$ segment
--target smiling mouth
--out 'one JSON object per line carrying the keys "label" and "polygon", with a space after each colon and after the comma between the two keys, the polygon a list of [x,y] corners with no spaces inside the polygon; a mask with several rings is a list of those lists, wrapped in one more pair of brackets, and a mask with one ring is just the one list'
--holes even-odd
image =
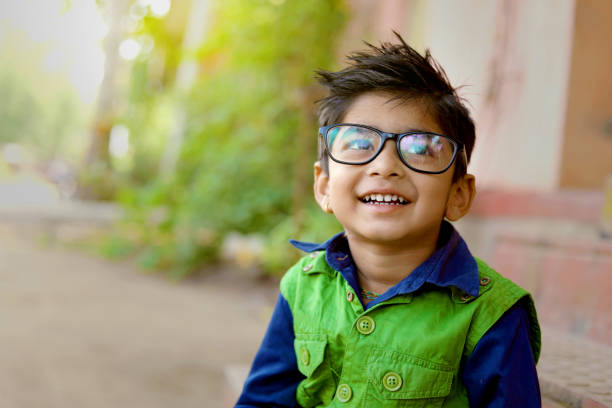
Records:
{"label": "smiling mouth", "polygon": [[376,193],[372,194],[368,194],[360,198],[360,201],[367,204],[384,205],[405,205],[410,204],[408,200],[398,195],[392,194],[381,194]]}

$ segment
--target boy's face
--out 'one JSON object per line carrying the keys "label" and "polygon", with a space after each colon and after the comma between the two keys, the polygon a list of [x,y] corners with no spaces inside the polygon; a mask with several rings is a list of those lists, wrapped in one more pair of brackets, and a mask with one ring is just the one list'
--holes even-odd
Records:
{"label": "boy's face", "polygon": [[[441,222],[444,217],[454,220],[461,218],[468,210],[475,192],[473,176],[467,175],[453,183],[454,165],[442,174],[427,174],[415,172],[403,164],[399,158],[394,141],[387,141],[382,151],[372,162],[361,165],[346,165],[329,160],[329,174],[324,173],[319,164],[315,163],[315,196],[321,207],[333,212],[344,228],[348,238],[388,244],[408,244],[412,247],[437,239]],[[425,111],[424,107],[417,101],[390,100],[394,95],[381,92],[368,92],[357,97],[345,115],[343,122],[368,125],[386,132],[401,133],[414,130],[442,133],[438,125]],[[406,201],[402,204],[365,202],[364,198],[372,194],[399,196]]]}

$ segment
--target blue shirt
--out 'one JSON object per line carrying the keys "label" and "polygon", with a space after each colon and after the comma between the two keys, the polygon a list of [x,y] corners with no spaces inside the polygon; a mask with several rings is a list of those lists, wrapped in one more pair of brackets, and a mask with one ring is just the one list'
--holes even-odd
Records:
{"label": "blue shirt", "polygon": [[[470,356],[461,363],[460,374],[467,391],[471,407],[541,407],[541,401],[539,385],[531,346],[529,340],[529,321],[526,312],[520,302],[507,311],[481,339]],[[298,370],[294,347],[293,317],[289,305],[280,294],[267,331],[253,364],[236,407],[297,407],[295,392],[299,383],[305,378]],[[399,295],[415,292],[427,283],[442,287],[454,286],[473,296],[477,296],[479,289],[477,265],[463,240],[449,222],[443,222],[437,249],[430,257],[405,278],[380,296],[364,306],[366,310],[383,301]],[[360,291],[355,268],[344,233],[339,233],[324,243],[319,244],[290,241],[294,246],[307,252],[324,250],[328,264],[339,272],[359,295]]]}

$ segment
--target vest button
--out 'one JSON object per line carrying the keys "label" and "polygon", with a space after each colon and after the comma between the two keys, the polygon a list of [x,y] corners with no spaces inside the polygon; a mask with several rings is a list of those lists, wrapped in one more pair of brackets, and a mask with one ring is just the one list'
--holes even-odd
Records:
{"label": "vest button", "polygon": [[301,359],[303,364],[307,366],[309,365],[310,361],[310,356],[308,350],[305,348],[307,347],[302,347],[301,352]]}
{"label": "vest button", "polygon": [[352,292],[351,291],[347,291],[346,298],[348,302],[352,302],[354,298],[354,296]]}
{"label": "vest button", "polygon": [[362,334],[367,335],[371,334],[374,331],[375,327],[375,323],[373,319],[369,316],[362,316],[357,320],[356,327],[357,331]]}
{"label": "vest button", "polygon": [[488,277],[482,277],[480,280],[480,285],[483,286],[487,286],[490,282],[490,278]]}
{"label": "vest button", "polygon": [[339,401],[342,402],[348,402],[352,397],[352,389],[346,384],[340,384],[338,387],[336,394]]}
{"label": "vest button", "polygon": [[402,380],[401,376],[397,373],[393,372],[387,372],[383,377],[383,384],[384,388],[390,391],[394,392],[400,389],[402,385]]}
{"label": "vest button", "polygon": [[304,267],[303,266],[303,271],[307,271],[306,272],[312,269],[314,267],[312,266],[314,265],[310,264],[308,265]]}

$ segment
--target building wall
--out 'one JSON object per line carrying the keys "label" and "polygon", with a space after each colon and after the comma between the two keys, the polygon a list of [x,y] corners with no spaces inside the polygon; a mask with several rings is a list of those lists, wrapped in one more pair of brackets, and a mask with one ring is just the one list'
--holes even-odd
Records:
{"label": "building wall", "polygon": [[477,141],[470,169],[477,177],[478,187],[517,190],[553,191],[562,188],[602,190],[606,177],[612,174],[612,77],[609,73],[612,62],[612,47],[605,45],[606,39],[612,38],[612,25],[607,21],[612,12],[612,3],[606,0],[464,0],[460,1],[442,0],[349,0],[352,17],[339,53],[341,58],[349,51],[364,47],[362,40],[373,42],[393,40],[392,30],[399,31],[409,43],[421,51],[428,47],[445,69],[454,86],[462,86],[459,92],[469,103],[477,128]]}
{"label": "building wall", "polygon": [[612,25],[610,21],[612,14],[612,3],[608,0],[577,0],[576,4],[575,23],[568,102],[563,144],[560,186],[566,188],[575,188],[602,189],[608,176],[612,175],[612,49],[608,42],[612,37]]}
{"label": "building wall", "polygon": [[412,17],[427,20],[423,41],[445,68],[453,85],[466,85],[459,93],[470,101],[477,128],[477,142],[470,170],[476,174],[479,187],[493,187],[550,190],[558,188],[571,52],[574,0],[544,0],[536,2],[521,0],[470,0],[458,2],[435,0],[427,2],[421,15]]}

